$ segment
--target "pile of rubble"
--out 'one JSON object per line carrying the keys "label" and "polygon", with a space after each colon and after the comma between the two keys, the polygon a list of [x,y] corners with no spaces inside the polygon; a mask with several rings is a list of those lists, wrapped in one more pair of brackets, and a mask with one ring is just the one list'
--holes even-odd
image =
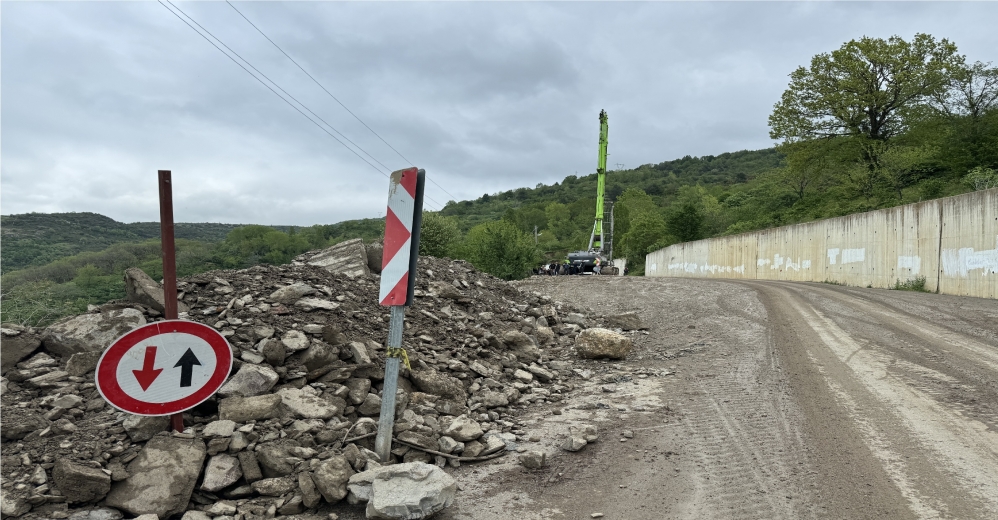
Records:
{"label": "pile of rubble", "polygon": [[[126,273],[129,300],[110,303],[42,330],[4,325],[2,348],[2,516],[115,520],[125,514],[191,519],[270,517],[313,512],[324,503],[366,503],[369,518],[422,518],[449,504],[457,485],[439,468],[500,456],[524,439],[515,412],[530,404],[559,402],[570,389],[576,336],[588,326],[587,316],[538,294],[527,294],[460,261],[420,257],[414,305],[407,309],[404,339],[412,369],[401,370],[391,465],[382,466],[372,449],[381,402],[388,309],[378,305],[380,251],[352,241],[327,250],[303,255],[291,264],[206,273],[178,281],[181,317],[211,325],[229,340],[234,356],[233,375],[215,397],[184,414],[185,432],[167,433],[168,417],[134,417],[109,407],[94,387],[94,369],[102,351],[116,338],[135,327],[163,318],[162,289],[137,269]],[[414,488],[407,503],[378,498],[379,482],[391,478],[394,487],[411,480]],[[603,346],[616,358],[630,346],[597,332],[584,349],[587,357]]]}

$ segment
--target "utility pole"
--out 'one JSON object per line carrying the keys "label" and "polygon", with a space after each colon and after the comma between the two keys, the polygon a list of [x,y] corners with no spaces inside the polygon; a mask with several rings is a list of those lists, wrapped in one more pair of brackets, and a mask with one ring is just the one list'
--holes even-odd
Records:
{"label": "utility pole", "polygon": [[534,227],[534,231],[535,245],[539,244],[538,243],[538,227],[536,224]]}

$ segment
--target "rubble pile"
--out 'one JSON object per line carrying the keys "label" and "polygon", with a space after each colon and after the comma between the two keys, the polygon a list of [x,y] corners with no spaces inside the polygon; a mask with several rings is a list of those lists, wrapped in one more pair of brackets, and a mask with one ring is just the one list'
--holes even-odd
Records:
{"label": "rubble pile", "polygon": [[438,468],[500,456],[524,439],[516,411],[532,404],[559,402],[569,389],[575,338],[592,319],[539,294],[527,294],[460,261],[420,257],[414,303],[407,311],[403,342],[412,369],[402,368],[397,397],[391,479],[412,481],[423,495],[391,501],[397,490],[378,496],[385,477],[373,449],[380,406],[389,311],[377,303],[379,280],[371,271],[363,245],[349,244],[356,256],[343,261],[335,250],[306,253],[291,264],[201,274],[178,281],[181,317],[211,325],[229,340],[235,359],[232,375],[215,397],[184,414],[185,431],[169,433],[167,417],[140,417],[119,412],[106,404],[94,385],[94,369],[102,351],[117,337],[139,325],[162,319],[162,291],[139,271],[126,274],[130,301],[113,302],[40,330],[4,325],[2,352],[2,513],[4,518],[119,518],[147,514],[188,519],[269,517],[307,513],[326,503],[365,503],[369,517],[392,518],[392,510],[416,519],[433,513],[452,501],[457,484]]}

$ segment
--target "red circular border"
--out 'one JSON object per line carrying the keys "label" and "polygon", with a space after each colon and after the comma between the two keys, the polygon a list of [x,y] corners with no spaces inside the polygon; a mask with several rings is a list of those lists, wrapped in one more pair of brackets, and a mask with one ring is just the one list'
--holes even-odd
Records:
{"label": "red circular border", "polygon": [[[233,359],[231,349],[226,339],[214,329],[204,324],[185,320],[166,320],[145,325],[135,329],[115,340],[99,359],[95,375],[96,385],[102,397],[117,409],[133,414],[151,416],[167,415],[185,411],[198,405],[213,395],[222,385],[230,373]],[[207,342],[217,356],[215,370],[205,385],[192,394],[179,400],[163,403],[150,403],[133,398],[123,391],[117,381],[117,366],[127,351],[139,342],[154,336],[167,333],[181,333],[193,335]]]}

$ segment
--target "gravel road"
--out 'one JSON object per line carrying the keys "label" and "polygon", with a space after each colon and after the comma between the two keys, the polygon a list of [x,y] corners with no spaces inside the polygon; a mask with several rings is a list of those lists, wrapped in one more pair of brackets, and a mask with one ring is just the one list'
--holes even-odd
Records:
{"label": "gravel road", "polygon": [[[509,460],[460,468],[459,482],[469,482],[455,507],[442,516],[447,519],[532,518],[589,518],[596,512],[608,519],[708,518],[744,519],[796,518],[998,518],[998,301],[818,284],[623,277],[533,277],[518,286],[608,314],[636,310],[651,330],[633,335],[636,349],[625,362],[592,362],[593,377],[579,383],[576,391],[556,408],[539,411],[530,423],[540,441],[528,449],[544,449],[553,454],[546,468],[528,471]],[[572,423],[599,424],[601,440],[576,454],[557,450],[556,436]]]}

